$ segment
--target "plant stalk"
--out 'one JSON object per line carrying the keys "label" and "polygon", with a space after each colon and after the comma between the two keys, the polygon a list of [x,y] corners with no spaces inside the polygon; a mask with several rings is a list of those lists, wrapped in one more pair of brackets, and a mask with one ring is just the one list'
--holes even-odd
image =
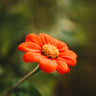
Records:
{"label": "plant stalk", "polygon": [[10,88],[2,95],[0,96],[8,96],[20,85],[26,80],[30,77],[39,69],[39,65],[37,65],[33,70],[23,77],[14,85]]}

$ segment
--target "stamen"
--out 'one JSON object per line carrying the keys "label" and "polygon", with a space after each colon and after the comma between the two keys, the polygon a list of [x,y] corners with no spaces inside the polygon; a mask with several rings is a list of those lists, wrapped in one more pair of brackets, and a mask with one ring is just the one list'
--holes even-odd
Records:
{"label": "stamen", "polygon": [[48,58],[52,58],[53,59],[57,58],[59,54],[59,50],[54,46],[49,44],[45,44],[42,48],[42,53],[46,56],[48,56]]}

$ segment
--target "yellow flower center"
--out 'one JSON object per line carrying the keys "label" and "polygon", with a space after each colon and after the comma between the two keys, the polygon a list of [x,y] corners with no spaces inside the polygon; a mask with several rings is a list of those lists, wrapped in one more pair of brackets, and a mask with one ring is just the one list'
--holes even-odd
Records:
{"label": "yellow flower center", "polygon": [[57,57],[59,54],[59,50],[54,46],[49,44],[45,44],[42,48],[42,53],[46,56],[48,56],[48,58],[52,58],[53,59],[57,58]]}

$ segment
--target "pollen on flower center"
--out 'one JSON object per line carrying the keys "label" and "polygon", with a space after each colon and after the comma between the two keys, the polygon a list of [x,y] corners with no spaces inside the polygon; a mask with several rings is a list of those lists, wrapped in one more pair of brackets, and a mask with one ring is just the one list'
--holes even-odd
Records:
{"label": "pollen on flower center", "polygon": [[48,57],[53,59],[58,58],[56,57],[60,54],[59,53],[58,49],[54,46],[49,44],[45,44],[42,48],[42,52],[45,56],[49,56]]}

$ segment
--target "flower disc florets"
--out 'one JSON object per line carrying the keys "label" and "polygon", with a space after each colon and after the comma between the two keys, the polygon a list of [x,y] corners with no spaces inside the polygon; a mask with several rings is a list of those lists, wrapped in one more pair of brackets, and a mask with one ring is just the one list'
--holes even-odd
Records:
{"label": "flower disc florets", "polygon": [[52,58],[53,59],[58,58],[56,57],[60,54],[59,53],[58,49],[54,46],[49,44],[45,44],[42,48],[42,53],[46,56],[48,56],[48,58]]}

